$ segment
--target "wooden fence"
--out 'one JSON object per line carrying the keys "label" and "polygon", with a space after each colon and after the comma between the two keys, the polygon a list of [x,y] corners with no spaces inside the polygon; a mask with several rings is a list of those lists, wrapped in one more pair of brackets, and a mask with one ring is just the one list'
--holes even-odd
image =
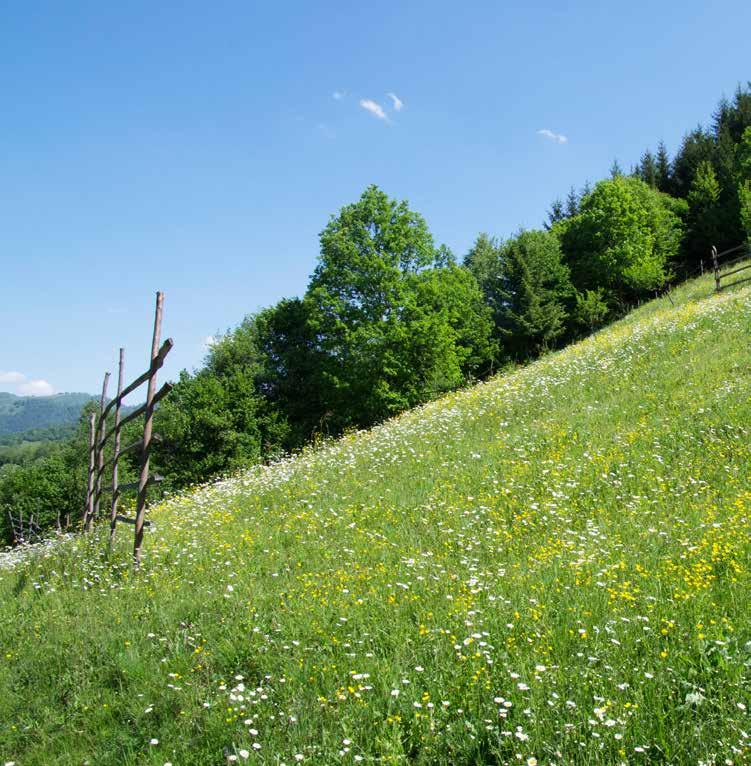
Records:
{"label": "wooden fence", "polygon": [[[27,543],[35,543],[43,541],[42,528],[35,522],[33,512],[28,519],[24,519],[23,512],[19,510],[18,517],[14,516],[11,511],[7,511],[7,515],[10,525],[13,545],[21,545]],[[58,517],[58,531],[60,531],[60,523]]]}
{"label": "wooden fence", "polygon": [[[135,566],[140,566],[144,529],[150,523],[144,519],[149,485],[160,482],[162,477],[150,474],[150,449],[155,436],[152,432],[153,416],[156,405],[168,394],[172,387],[170,383],[166,383],[157,391],[157,375],[173,345],[172,339],[167,339],[160,347],[164,294],[157,292],[150,362],[148,369],[124,387],[124,348],[119,350],[118,383],[116,396],[107,403],[107,389],[111,373],[105,373],[99,405],[99,414],[90,414],[89,466],[87,499],[82,522],[84,531],[90,531],[100,515],[100,505],[105,491],[104,486],[105,471],[111,471],[110,540],[114,537],[117,522],[132,524],[135,528],[133,557]],[[140,453],[140,469],[138,482],[118,484],[118,464],[121,457],[130,452]],[[131,444],[121,448],[122,429],[124,425],[144,415],[143,437]],[[145,383],[147,384],[145,403],[121,417],[122,401]],[[121,494],[132,490],[137,491],[135,518],[128,518],[117,513]],[[111,458],[105,459],[105,449],[111,438],[113,447]],[[114,411],[113,426],[108,428],[108,416]]]}
{"label": "wooden fence", "polygon": [[[715,280],[716,291],[751,280],[751,274],[723,285],[721,281],[751,268],[751,248],[745,243],[718,253],[716,247],[712,246],[711,255]],[[725,270],[735,266],[729,271]]]}

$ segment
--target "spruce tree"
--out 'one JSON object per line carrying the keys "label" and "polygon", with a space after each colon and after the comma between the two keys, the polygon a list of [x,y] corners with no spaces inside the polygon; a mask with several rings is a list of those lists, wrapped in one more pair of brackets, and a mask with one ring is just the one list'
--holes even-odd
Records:
{"label": "spruce tree", "polygon": [[546,230],[550,231],[555,224],[565,219],[566,215],[564,209],[563,204],[559,198],[556,198],[551,205],[550,209],[547,213],[548,220],[544,225]]}
{"label": "spruce tree", "polygon": [[579,211],[579,198],[573,186],[570,189],[566,199],[565,210],[565,214],[567,218],[571,218],[577,215]]}
{"label": "spruce tree", "polygon": [[562,262],[558,238],[553,233],[538,231],[527,231],[505,243],[501,250],[500,295],[499,308],[496,319],[503,348],[514,358],[521,359],[529,358],[554,345],[563,334],[568,313],[566,307],[573,293],[568,269]]}
{"label": "spruce tree", "polygon": [[687,198],[697,169],[700,163],[704,161],[712,161],[715,151],[715,145],[713,137],[699,126],[684,137],[672,164],[670,192],[673,196]]}
{"label": "spruce tree", "polygon": [[658,190],[666,193],[670,191],[671,175],[671,169],[669,156],[667,150],[663,141],[661,140],[658,145],[657,153],[655,162],[656,166],[656,182]]}
{"label": "spruce tree", "polygon": [[657,166],[653,155],[650,150],[646,150],[642,156],[639,167],[639,178],[652,188],[657,188]]}
{"label": "spruce tree", "polygon": [[685,244],[689,258],[697,260],[708,255],[712,246],[716,246],[722,237],[720,221],[720,199],[721,189],[714,170],[710,162],[705,160],[701,162],[697,168],[688,196],[688,229]]}

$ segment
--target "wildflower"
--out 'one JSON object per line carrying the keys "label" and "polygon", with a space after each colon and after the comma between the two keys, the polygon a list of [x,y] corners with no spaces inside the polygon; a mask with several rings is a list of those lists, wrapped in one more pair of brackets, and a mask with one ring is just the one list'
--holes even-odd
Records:
{"label": "wildflower", "polygon": [[245,760],[247,760],[248,759],[250,754],[248,750],[246,749],[242,749],[238,751],[238,755]]}
{"label": "wildflower", "polygon": [[700,692],[688,692],[685,697],[685,704],[690,705],[695,705],[697,706],[702,704],[705,698]]}

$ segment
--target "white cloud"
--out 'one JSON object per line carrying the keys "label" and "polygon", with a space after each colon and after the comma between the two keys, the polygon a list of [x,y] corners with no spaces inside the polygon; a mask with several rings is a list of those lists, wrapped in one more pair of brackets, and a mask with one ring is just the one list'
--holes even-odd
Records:
{"label": "white cloud", "polygon": [[15,371],[11,371],[7,372],[0,372],[0,384],[10,384],[14,385],[22,382],[26,380],[26,376],[19,372]]}
{"label": "white cloud", "polygon": [[404,106],[404,102],[395,94],[392,91],[386,94],[392,101],[393,109],[398,112],[402,110]]}
{"label": "white cloud", "polygon": [[537,130],[537,134],[542,136],[559,144],[564,144],[568,142],[567,136],[560,134],[556,133],[548,128]]}
{"label": "white cloud", "polygon": [[16,393],[21,396],[49,396],[55,393],[54,387],[48,382],[42,379],[33,379],[19,383],[16,387]]}
{"label": "white cloud", "polygon": [[347,95],[345,90],[335,90],[332,94],[333,99],[336,100],[341,100]]}
{"label": "white cloud", "polygon": [[388,122],[388,117],[380,104],[370,99],[361,99],[358,104],[364,109],[379,119]]}
{"label": "white cloud", "polygon": [[55,393],[54,387],[47,381],[40,379],[31,379],[23,373],[16,371],[12,371],[4,372],[0,371],[0,390],[4,390],[20,396],[47,396]]}

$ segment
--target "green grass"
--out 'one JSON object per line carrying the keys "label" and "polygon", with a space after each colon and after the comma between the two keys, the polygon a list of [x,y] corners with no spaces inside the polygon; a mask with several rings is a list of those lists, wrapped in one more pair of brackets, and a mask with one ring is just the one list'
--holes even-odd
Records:
{"label": "green grass", "polygon": [[367,433],[355,434],[289,460],[165,502],[153,510],[144,570],[136,579],[129,570],[130,530],[120,526],[117,549],[107,557],[104,535],[77,540],[0,577],[2,665],[0,677],[0,764],[224,764],[229,756],[241,763],[383,763],[462,764],[745,763],[751,759],[751,613],[748,608],[751,556],[751,289],[712,294],[712,280],[704,277],[649,305],[592,338],[504,376],[415,410]]}

